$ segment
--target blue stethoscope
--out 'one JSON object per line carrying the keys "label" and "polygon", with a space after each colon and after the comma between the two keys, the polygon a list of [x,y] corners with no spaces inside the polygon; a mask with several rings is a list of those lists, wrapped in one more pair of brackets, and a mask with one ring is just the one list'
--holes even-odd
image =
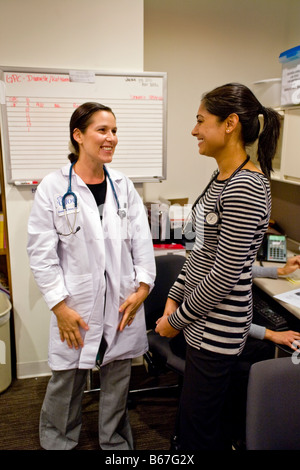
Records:
{"label": "blue stethoscope", "polygon": [[[71,186],[72,172],[73,167],[76,162],[73,162],[70,167],[69,174],[69,179],[68,188],[66,192],[62,197],[62,205],[64,213],[70,232],[66,234],[59,232],[58,235],[68,236],[72,234],[75,234],[80,230],[81,226],[77,226],[76,230],[75,228],[77,218],[78,206],[77,196],[72,190]],[[108,171],[104,165],[104,172],[110,183],[117,206],[117,212],[118,216],[122,219],[128,214],[124,205],[124,209],[121,209],[118,197],[112,181]],[[75,213],[73,225],[70,223],[66,207],[66,198],[70,196],[73,197],[74,203],[74,207]]]}

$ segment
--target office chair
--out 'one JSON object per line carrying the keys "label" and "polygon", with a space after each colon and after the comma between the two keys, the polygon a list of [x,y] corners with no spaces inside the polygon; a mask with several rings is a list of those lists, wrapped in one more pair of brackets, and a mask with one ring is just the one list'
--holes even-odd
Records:
{"label": "office chair", "polygon": [[300,390],[300,369],[299,356],[295,357],[288,357],[272,359],[256,363],[251,366],[248,387],[246,425],[246,446],[248,450],[300,450],[300,408],[299,404]]}
{"label": "office chair", "polygon": [[157,274],[156,275],[155,286],[144,303],[146,323],[148,333],[149,351],[143,356],[148,365],[148,371],[150,375],[158,376],[162,371],[171,370],[177,373],[180,377],[184,375],[185,360],[173,353],[169,343],[172,338],[162,337],[155,332],[156,320],[163,315],[165,304],[168,294],[170,288],[173,284],[181,270],[186,259],[184,255],[168,254],[155,257]]}

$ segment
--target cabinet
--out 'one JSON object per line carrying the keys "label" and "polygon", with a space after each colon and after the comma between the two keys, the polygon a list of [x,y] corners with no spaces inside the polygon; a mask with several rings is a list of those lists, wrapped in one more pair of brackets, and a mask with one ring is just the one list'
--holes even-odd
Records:
{"label": "cabinet", "polygon": [[0,189],[1,193],[0,202],[0,280],[1,286],[9,291],[12,297],[11,278],[10,263],[9,250],[9,246],[7,226],[6,201],[5,196],[5,187],[3,169],[3,165],[1,145],[1,134],[0,137]]}
{"label": "cabinet", "polygon": [[[0,135],[0,193],[1,191],[0,204],[1,227],[0,236],[1,236],[0,243],[0,282],[4,289],[9,292],[11,302],[12,304],[12,294],[11,271],[10,263],[9,246],[7,222],[6,202],[5,191],[5,187],[2,155],[1,134]],[[16,352],[14,328],[14,321],[13,310],[10,316],[10,344],[11,352],[10,350],[11,362],[11,371],[12,377],[16,378]]]}
{"label": "cabinet", "polygon": [[[273,171],[271,178],[274,180],[300,185],[300,106],[292,106],[294,107],[280,108],[276,109],[281,117],[281,131],[276,153],[273,162]],[[251,160],[257,165],[256,157],[257,145],[257,141],[248,150]]]}
{"label": "cabinet", "polygon": [[280,175],[280,180],[300,184],[300,107],[295,107],[293,108],[287,108],[284,112],[284,129],[281,156]]}

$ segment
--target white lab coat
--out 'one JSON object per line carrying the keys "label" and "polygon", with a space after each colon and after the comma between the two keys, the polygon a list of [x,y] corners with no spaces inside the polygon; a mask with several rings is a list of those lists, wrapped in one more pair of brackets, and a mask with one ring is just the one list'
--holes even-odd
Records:
{"label": "white lab coat", "polygon": [[[78,209],[75,227],[80,226],[80,230],[66,237],[57,233],[70,233],[65,216],[61,214],[61,197],[67,191],[70,164],[61,169],[46,176],[38,186],[28,224],[28,253],[33,274],[43,296],[50,309],[62,300],[79,313],[90,328],[87,332],[81,331],[84,341],[84,347],[78,350],[69,348],[66,342],[61,342],[56,317],[52,312],[49,345],[49,364],[52,370],[62,370],[74,368],[88,369],[94,367],[101,339],[103,334],[108,346],[103,361],[104,365],[114,360],[138,357],[148,349],[143,305],[138,311],[132,324],[121,332],[117,329],[122,317],[118,308],[128,296],[143,282],[153,287],[155,276],[155,266],[152,241],[144,206],[131,181],[121,173],[109,169],[110,176],[119,199],[121,208],[127,207],[127,217],[121,219],[117,213],[117,204],[108,180],[102,224],[100,220],[98,208],[93,195],[79,176],[72,172],[72,190],[78,197]],[[69,222],[73,225],[74,213],[69,213]]]}

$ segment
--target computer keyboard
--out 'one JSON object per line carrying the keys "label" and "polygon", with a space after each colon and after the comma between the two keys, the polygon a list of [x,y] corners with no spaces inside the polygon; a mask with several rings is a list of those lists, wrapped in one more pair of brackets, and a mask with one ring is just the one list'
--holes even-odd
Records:
{"label": "computer keyboard", "polygon": [[257,291],[253,288],[253,323],[258,322],[259,319],[262,320],[258,323],[262,323],[264,327],[265,326],[276,331],[279,331],[288,329],[288,324],[285,318],[278,312],[272,309],[270,305],[263,299],[261,297]]}

